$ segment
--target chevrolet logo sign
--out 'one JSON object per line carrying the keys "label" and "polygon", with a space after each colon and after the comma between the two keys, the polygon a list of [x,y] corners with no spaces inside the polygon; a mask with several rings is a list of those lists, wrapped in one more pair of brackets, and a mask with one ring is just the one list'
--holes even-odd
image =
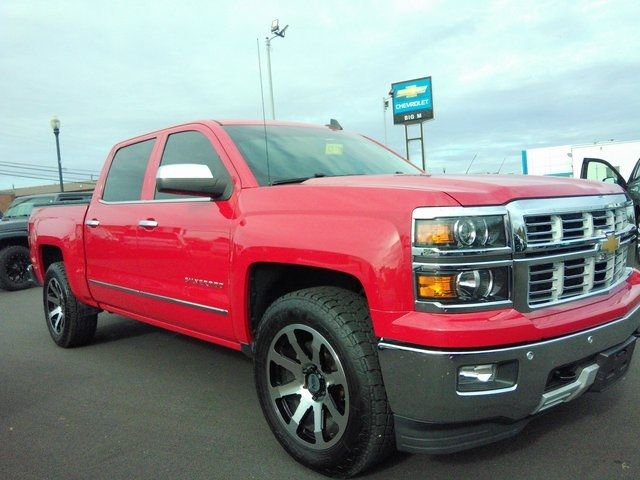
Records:
{"label": "chevrolet logo sign", "polygon": [[620,240],[614,234],[606,235],[606,239],[600,244],[602,251],[606,253],[611,254],[615,253],[618,248],[620,244]]}
{"label": "chevrolet logo sign", "polygon": [[411,85],[397,91],[396,93],[396,97],[405,97],[410,98],[415,97],[426,92],[427,86],[423,86]]}

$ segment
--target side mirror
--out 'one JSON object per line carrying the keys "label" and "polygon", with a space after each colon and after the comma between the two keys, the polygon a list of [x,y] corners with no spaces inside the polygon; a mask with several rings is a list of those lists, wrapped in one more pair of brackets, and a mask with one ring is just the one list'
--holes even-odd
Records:
{"label": "side mirror", "polygon": [[222,179],[218,179],[214,178],[212,173],[208,166],[200,164],[173,164],[159,167],[156,176],[156,183],[158,191],[160,192],[192,196],[205,196],[213,198],[217,198],[223,195],[228,184]]}

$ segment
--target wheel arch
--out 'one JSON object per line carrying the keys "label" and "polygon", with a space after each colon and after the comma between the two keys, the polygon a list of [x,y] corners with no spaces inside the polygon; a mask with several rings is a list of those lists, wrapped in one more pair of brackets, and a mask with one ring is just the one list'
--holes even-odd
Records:
{"label": "wheel arch", "polygon": [[46,244],[39,245],[39,252],[40,262],[42,266],[42,271],[44,275],[51,264],[57,262],[64,262],[64,257],[62,249],[58,246]]}
{"label": "wheel arch", "polygon": [[345,289],[362,296],[368,304],[367,297],[363,284],[357,277],[341,271],[317,267],[295,264],[268,262],[262,262],[251,265],[248,274],[248,281],[246,303],[248,339],[252,342],[256,330],[265,311],[275,300],[288,293],[307,288],[323,286],[333,286]]}

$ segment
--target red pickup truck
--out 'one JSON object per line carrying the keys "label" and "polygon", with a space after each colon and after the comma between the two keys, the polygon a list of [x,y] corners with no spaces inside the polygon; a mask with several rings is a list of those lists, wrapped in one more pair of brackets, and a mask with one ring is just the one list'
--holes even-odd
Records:
{"label": "red pickup truck", "polygon": [[62,347],[80,346],[92,340],[99,311],[108,311],[248,353],[254,359],[255,383],[264,415],[279,442],[299,462],[330,475],[351,476],[369,467],[394,448],[408,452],[448,453],[516,435],[537,414],[588,391],[602,391],[626,374],[640,328],[640,272],[628,266],[635,258],[636,227],[632,203],[617,185],[561,178],[510,176],[429,176],[374,141],[336,128],[278,122],[198,121],[143,135],[116,145],[109,154],[90,204],[41,208],[29,218],[30,251],[34,275],[42,283],[46,323],[54,341]]}

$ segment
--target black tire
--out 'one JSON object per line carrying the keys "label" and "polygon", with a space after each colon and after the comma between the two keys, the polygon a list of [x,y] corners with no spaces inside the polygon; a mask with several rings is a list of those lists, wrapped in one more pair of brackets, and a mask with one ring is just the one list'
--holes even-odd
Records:
{"label": "black tire", "polygon": [[70,289],[63,262],[57,262],[50,265],[45,276],[43,291],[43,300],[45,321],[52,338],[57,345],[64,348],[70,348],[84,345],[91,341],[95,333],[97,324],[97,313],[91,308],[78,301]]}
{"label": "black tire", "polygon": [[20,245],[13,245],[4,248],[0,252],[0,288],[10,291],[22,290],[32,286],[32,282],[31,277],[27,269],[30,264],[30,256],[29,249]]}
{"label": "black tire", "polygon": [[379,365],[368,307],[365,300],[357,294],[336,287],[316,287],[290,293],[275,301],[266,311],[256,333],[254,368],[254,378],[262,410],[275,436],[288,453],[305,466],[327,475],[343,477],[351,477],[365,470],[386,457],[394,448],[393,422]]}

